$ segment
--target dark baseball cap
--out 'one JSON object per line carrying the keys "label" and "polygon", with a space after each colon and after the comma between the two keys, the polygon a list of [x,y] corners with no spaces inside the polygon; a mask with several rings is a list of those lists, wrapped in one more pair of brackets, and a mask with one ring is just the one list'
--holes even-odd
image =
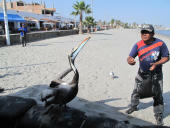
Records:
{"label": "dark baseball cap", "polygon": [[150,24],[146,24],[142,26],[144,27],[141,28],[141,32],[145,30],[146,31],[150,32],[154,32],[154,27]]}

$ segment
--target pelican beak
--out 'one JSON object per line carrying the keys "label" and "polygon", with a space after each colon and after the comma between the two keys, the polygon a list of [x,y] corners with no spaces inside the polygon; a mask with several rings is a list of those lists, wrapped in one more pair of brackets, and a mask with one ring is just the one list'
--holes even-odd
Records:
{"label": "pelican beak", "polygon": [[70,56],[72,61],[74,62],[74,61],[76,57],[80,51],[85,45],[91,37],[87,37],[89,38],[84,39],[77,47],[73,48],[70,55],[68,56]]}

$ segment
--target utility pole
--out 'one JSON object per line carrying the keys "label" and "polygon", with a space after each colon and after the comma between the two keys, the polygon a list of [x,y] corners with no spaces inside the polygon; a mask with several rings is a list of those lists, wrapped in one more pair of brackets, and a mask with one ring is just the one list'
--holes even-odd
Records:
{"label": "utility pole", "polygon": [[93,16],[93,0],[91,0],[91,6],[92,18]]}
{"label": "utility pole", "polygon": [[44,1],[44,14],[46,14],[46,5]]}
{"label": "utility pole", "polygon": [[77,28],[76,18],[76,14],[75,17],[75,28]]}
{"label": "utility pole", "polygon": [[11,0],[10,1],[10,10],[12,7],[13,9],[12,4]]}
{"label": "utility pole", "polygon": [[[91,0],[91,9],[92,19],[93,17],[93,0]],[[91,32],[93,32],[93,26],[91,26]]]}
{"label": "utility pole", "polygon": [[7,45],[10,45],[10,40],[9,31],[8,20],[7,13],[6,0],[3,0],[3,4],[4,18],[5,27],[6,41]]}

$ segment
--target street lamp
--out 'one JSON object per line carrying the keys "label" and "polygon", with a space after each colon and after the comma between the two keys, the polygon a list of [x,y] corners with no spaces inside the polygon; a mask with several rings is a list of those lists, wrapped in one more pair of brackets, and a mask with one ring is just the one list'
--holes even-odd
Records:
{"label": "street lamp", "polygon": [[7,45],[10,45],[10,41],[9,30],[8,22],[7,11],[6,4],[6,0],[3,0],[3,5],[4,17],[5,29],[6,39]]}
{"label": "street lamp", "polygon": [[[91,0],[91,13],[92,11],[91,15],[92,13],[92,19],[93,17],[93,0]],[[93,26],[91,26],[91,32],[93,32]]]}
{"label": "street lamp", "polygon": [[75,30],[77,28],[76,19],[76,14],[75,16],[75,20],[74,18],[75,22]]}
{"label": "street lamp", "polygon": [[91,6],[92,18],[93,16],[93,0],[91,0]]}

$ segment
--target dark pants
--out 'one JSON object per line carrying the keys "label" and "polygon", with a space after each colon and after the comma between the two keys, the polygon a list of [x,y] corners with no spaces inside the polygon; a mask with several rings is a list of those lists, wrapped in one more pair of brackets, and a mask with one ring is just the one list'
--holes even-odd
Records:
{"label": "dark pants", "polygon": [[139,99],[151,97],[153,97],[154,103],[153,102],[154,111],[155,115],[157,113],[163,113],[163,103],[164,105],[162,93],[163,91],[163,76],[162,71],[158,72],[150,72],[146,73],[139,69],[138,73],[135,79],[135,86],[133,92],[131,96],[131,107],[137,107],[137,106],[139,103]]}
{"label": "dark pants", "polygon": [[20,41],[23,47],[26,46],[26,36],[20,36]]}

